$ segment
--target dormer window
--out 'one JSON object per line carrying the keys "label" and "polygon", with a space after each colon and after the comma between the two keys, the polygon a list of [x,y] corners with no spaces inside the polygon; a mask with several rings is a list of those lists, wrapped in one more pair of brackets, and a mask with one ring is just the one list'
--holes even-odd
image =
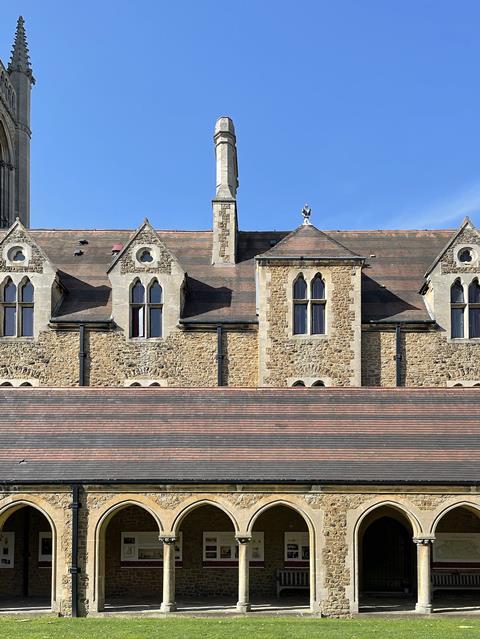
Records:
{"label": "dormer window", "polygon": [[11,278],[7,278],[4,283],[1,294],[2,320],[2,337],[32,337],[34,333],[34,287],[28,278],[22,281],[18,287],[14,283]]}
{"label": "dormer window", "polygon": [[158,281],[154,278],[148,287],[147,296],[144,285],[137,279],[131,288],[130,299],[130,333],[132,338],[157,337],[162,337],[163,301],[163,293],[162,288]]}
{"label": "dormer window", "polygon": [[480,285],[478,279],[474,279],[469,286],[469,296],[468,300],[469,312],[469,338],[480,338]]}
{"label": "dormer window", "polygon": [[464,330],[465,302],[464,289],[460,280],[456,280],[453,284],[450,291],[451,313],[451,335],[452,339],[463,338],[465,333]]}
{"label": "dormer window", "polygon": [[308,286],[306,281],[301,273],[295,281],[293,285],[293,335],[321,335],[326,333],[326,323],[325,319],[326,303],[325,283],[320,274],[316,274]]}

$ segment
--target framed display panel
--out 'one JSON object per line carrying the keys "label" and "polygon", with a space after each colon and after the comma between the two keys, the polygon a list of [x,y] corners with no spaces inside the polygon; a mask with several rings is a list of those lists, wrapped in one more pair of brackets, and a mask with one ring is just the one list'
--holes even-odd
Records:
{"label": "framed display panel", "polygon": [[14,568],[14,556],[15,536],[15,532],[2,532],[0,535],[0,568]]}
{"label": "framed display panel", "polygon": [[437,533],[435,541],[433,544],[433,565],[438,568],[445,567],[470,567],[480,569],[480,533]]}
{"label": "framed display panel", "polygon": [[[158,531],[147,532],[121,532],[121,567],[138,567],[163,566],[163,544],[159,539],[159,535]],[[182,564],[182,534],[181,531],[175,544],[175,561],[177,566]]]}
{"label": "framed display panel", "polygon": [[52,562],[53,546],[52,548],[53,541],[51,532],[40,532],[39,535],[38,560],[40,565],[41,564],[50,566]]}
{"label": "framed display panel", "polygon": [[309,532],[285,532],[284,539],[284,560],[286,564],[293,566],[308,566],[309,564],[310,553],[309,548]]}
{"label": "framed display panel", "polygon": [[[204,531],[203,536],[203,565],[212,567],[229,566],[238,566],[238,544],[235,538],[235,532]],[[262,567],[264,562],[264,532],[255,532],[252,536],[248,549],[249,562],[251,566]]]}

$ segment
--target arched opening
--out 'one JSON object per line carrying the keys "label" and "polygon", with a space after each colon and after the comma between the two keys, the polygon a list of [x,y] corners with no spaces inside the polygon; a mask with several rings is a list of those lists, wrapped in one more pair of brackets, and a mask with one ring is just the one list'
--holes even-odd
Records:
{"label": "arched opening", "polygon": [[238,592],[238,546],[235,536],[236,531],[232,519],[221,508],[208,503],[196,506],[185,514],[177,526],[177,543],[181,550],[181,561],[176,563],[176,597],[178,609],[223,609],[235,606]]}
{"label": "arched opening", "polygon": [[464,505],[449,510],[437,521],[435,529],[435,539],[432,550],[432,576],[433,606],[437,612],[448,611],[454,609],[480,609],[480,512],[474,508]]}
{"label": "arched opening", "polygon": [[401,510],[389,505],[377,507],[363,519],[358,532],[358,575],[360,611],[385,610],[414,610],[416,601],[417,573],[416,547],[413,541],[414,533],[410,520]]}
{"label": "arched opening", "polygon": [[13,221],[11,214],[11,190],[12,186],[11,182],[12,166],[12,159],[9,147],[8,139],[6,131],[0,120],[0,228],[7,228]]}
{"label": "arched opening", "polygon": [[282,504],[276,504],[269,507],[259,514],[253,525],[250,558],[250,598],[254,608],[273,605],[285,608],[308,608],[310,601],[310,534],[307,522],[301,513],[292,507]]}
{"label": "arched opening", "polygon": [[37,508],[27,505],[13,506],[0,531],[0,613],[27,611],[51,610],[53,585],[52,577],[55,558],[53,530],[47,517]]}
{"label": "arched opening", "polygon": [[159,610],[162,598],[163,545],[159,539],[160,530],[158,522],[148,510],[137,504],[127,504],[114,510],[104,521],[101,529],[100,542],[99,583],[101,590],[99,594],[99,609],[112,612],[127,611]]}

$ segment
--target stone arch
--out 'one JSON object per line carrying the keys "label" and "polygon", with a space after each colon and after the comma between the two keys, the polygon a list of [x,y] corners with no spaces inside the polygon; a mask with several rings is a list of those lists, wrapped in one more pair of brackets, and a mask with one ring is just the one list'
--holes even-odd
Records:
{"label": "stone arch", "polygon": [[447,506],[443,506],[441,510],[435,516],[431,525],[430,532],[431,534],[435,534],[437,526],[443,517],[450,512],[458,508],[465,508],[471,510],[475,510],[478,517],[480,518],[480,505],[470,501],[464,500],[460,501],[456,501],[451,503]]}
{"label": "stone arch", "polygon": [[105,602],[105,541],[108,525],[112,518],[122,510],[131,506],[133,506],[143,509],[151,515],[158,526],[159,530],[159,534],[164,531],[163,525],[155,509],[155,504],[146,498],[139,496],[135,496],[135,498],[126,498],[116,501],[110,502],[97,517],[94,528],[94,564],[93,568],[94,582],[93,594],[96,610],[99,611],[103,610]]}
{"label": "stone arch", "polygon": [[271,508],[277,506],[284,506],[295,511],[305,519],[309,532],[314,532],[314,526],[307,512],[304,510],[296,503],[282,498],[283,499],[276,499],[266,502],[253,513],[250,518],[247,525],[247,532],[250,533],[253,529],[255,522],[262,513]]}
{"label": "stone arch", "polygon": [[[389,509],[395,511],[408,522],[411,528],[412,538],[422,535],[423,528],[418,517],[410,506],[394,500],[384,499],[386,500],[376,501],[367,506],[363,506],[361,513],[356,518],[353,529],[353,572],[354,582],[353,586],[354,594],[354,601],[358,605],[360,594],[360,580],[361,572],[360,567],[361,545],[360,533],[363,524],[368,517],[378,511],[381,513],[381,509]],[[373,519],[364,532],[376,521]],[[380,513],[378,519],[382,516]],[[414,560],[416,559],[413,554]]]}
{"label": "stone arch", "polygon": [[215,499],[202,499],[197,501],[194,501],[185,506],[176,514],[172,524],[172,532],[177,534],[185,517],[195,509],[204,506],[210,506],[218,508],[228,516],[233,526],[235,533],[239,533],[239,527],[237,519],[233,514],[222,502]]}
{"label": "stone arch", "polygon": [[308,529],[309,545],[309,564],[308,562],[309,576],[310,608],[312,612],[315,608],[317,596],[316,559],[319,545],[314,524],[308,512],[297,503],[284,498],[274,498],[265,502],[253,512],[248,521],[246,528],[247,534],[253,534],[253,530],[256,522],[263,514],[276,507],[284,507],[293,511],[303,519]]}
{"label": "stone arch", "polygon": [[11,142],[10,138],[4,125],[0,117],[0,160],[2,160],[8,164],[13,164],[13,156],[14,158],[13,150],[13,146]]}
{"label": "stone arch", "polygon": [[52,535],[52,550],[51,595],[51,608],[53,612],[57,607],[57,583],[59,556],[59,549],[58,528],[55,522],[55,516],[49,504],[39,497],[34,500],[23,497],[17,497],[0,507],[0,532],[2,531],[5,524],[9,517],[19,510],[25,507],[30,507],[41,513],[47,521],[50,527]]}

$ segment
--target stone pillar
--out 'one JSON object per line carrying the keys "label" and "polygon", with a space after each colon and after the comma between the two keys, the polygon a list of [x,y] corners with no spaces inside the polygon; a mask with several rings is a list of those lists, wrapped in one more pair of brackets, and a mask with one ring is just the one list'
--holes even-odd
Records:
{"label": "stone pillar", "polygon": [[161,612],[168,613],[176,610],[175,595],[175,548],[176,536],[173,534],[163,534],[158,537],[163,544],[163,594],[161,608]]}
{"label": "stone pillar", "polygon": [[237,605],[236,607],[238,612],[245,613],[250,610],[249,595],[249,559],[248,555],[250,544],[252,538],[251,535],[245,534],[240,534],[235,536],[239,547],[238,570],[238,592],[239,592]]}
{"label": "stone pillar", "polygon": [[428,614],[432,612],[432,599],[431,576],[431,548],[435,537],[428,535],[414,538],[413,540],[417,547],[417,580],[418,598],[415,610],[421,614]]}

